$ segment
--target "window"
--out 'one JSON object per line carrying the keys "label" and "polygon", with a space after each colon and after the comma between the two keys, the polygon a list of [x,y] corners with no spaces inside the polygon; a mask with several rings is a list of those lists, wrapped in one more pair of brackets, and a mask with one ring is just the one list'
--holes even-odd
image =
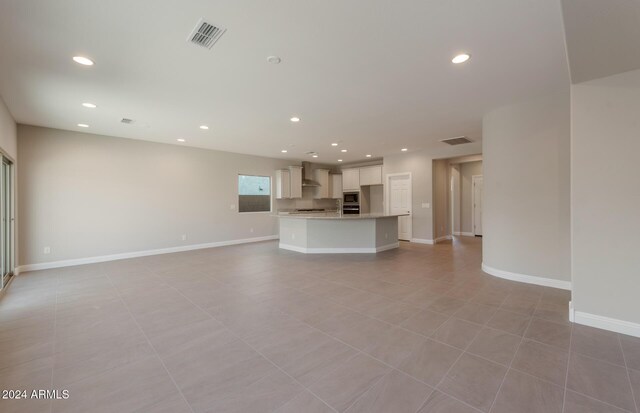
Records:
{"label": "window", "polygon": [[271,212],[271,177],[265,176],[239,175],[238,182],[239,206],[239,212]]}

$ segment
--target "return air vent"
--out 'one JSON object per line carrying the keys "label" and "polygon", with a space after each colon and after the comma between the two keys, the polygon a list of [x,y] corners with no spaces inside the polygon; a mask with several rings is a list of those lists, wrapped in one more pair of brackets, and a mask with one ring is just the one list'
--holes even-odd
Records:
{"label": "return air vent", "polygon": [[226,30],[225,28],[219,27],[200,19],[199,21],[189,36],[187,40],[192,43],[197,45],[203,47],[210,49],[225,32]]}
{"label": "return air vent", "polygon": [[122,118],[121,121],[121,123],[127,124],[131,124],[134,123],[134,120],[127,118]]}
{"label": "return air vent", "polygon": [[459,137],[449,138],[441,140],[441,142],[451,145],[458,145],[462,144],[471,143],[472,141],[465,136],[461,136]]}

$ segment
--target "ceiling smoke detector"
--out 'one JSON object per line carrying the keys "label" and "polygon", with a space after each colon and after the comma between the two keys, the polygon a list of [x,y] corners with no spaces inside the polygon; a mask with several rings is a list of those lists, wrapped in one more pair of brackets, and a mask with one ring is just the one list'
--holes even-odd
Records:
{"label": "ceiling smoke detector", "polygon": [[451,145],[458,145],[462,144],[471,143],[472,141],[465,136],[461,136],[459,137],[449,138],[441,140],[441,142]]}
{"label": "ceiling smoke detector", "polygon": [[131,124],[135,122],[134,121],[133,119],[126,118],[122,118],[121,121],[121,123],[127,124]]}
{"label": "ceiling smoke detector", "polygon": [[187,41],[199,46],[211,49],[221,36],[225,33],[226,29],[207,22],[202,17],[196,25],[188,37]]}

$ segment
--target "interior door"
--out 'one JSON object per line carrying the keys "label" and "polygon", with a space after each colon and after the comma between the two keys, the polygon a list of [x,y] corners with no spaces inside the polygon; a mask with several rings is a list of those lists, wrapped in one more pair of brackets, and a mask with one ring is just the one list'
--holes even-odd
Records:
{"label": "interior door", "polygon": [[482,220],[483,180],[483,176],[473,176],[473,227],[474,235],[482,236]]}
{"label": "interior door", "polygon": [[411,207],[412,203],[411,194],[411,179],[409,174],[405,175],[391,176],[389,180],[389,214],[410,214],[407,216],[401,216],[398,220],[398,238],[402,240],[410,240],[412,237],[412,226]]}

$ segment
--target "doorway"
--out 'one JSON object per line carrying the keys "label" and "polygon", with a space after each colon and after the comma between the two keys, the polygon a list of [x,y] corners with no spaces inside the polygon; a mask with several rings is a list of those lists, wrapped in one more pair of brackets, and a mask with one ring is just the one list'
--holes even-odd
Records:
{"label": "doorway", "polygon": [[401,240],[410,241],[412,237],[412,181],[410,173],[387,174],[387,186],[388,190],[387,205],[387,211],[391,214],[410,214],[407,216],[401,216],[398,220],[398,238]]}
{"label": "doorway", "polygon": [[2,155],[2,163],[0,169],[0,265],[2,268],[2,273],[0,281],[0,289],[7,285],[8,281],[14,272],[14,225],[13,184],[13,163],[7,158]]}
{"label": "doorway", "polygon": [[472,178],[472,206],[473,204],[472,220],[473,236],[482,236],[483,233],[482,228],[482,218],[483,196],[482,198],[483,190],[483,175],[473,175]]}

